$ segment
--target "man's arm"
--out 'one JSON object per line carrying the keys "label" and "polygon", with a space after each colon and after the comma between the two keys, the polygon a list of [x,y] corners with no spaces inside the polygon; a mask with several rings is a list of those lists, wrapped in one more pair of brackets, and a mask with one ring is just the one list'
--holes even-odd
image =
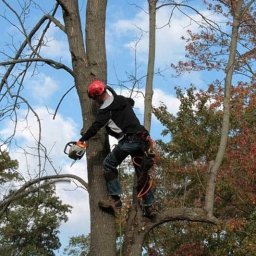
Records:
{"label": "man's arm", "polygon": [[79,141],[83,141],[83,142],[88,140],[92,137],[96,135],[99,130],[106,125],[110,118],[110,113],[109,111],[99,110],[98,114],[95,121],[93,123],[88,129],[82,136],[79,140]]}

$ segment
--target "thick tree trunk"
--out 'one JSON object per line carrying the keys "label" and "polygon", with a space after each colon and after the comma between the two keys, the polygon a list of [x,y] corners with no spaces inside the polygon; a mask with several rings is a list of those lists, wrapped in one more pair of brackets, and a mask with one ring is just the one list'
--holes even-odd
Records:
{"label": "thick tree trunk", "polygon": [[215,217],[207,215],[206,211],[201,208],[168,208],[159,212],[153,220],[143,217],[141,212],[138,206],[134,206],[130,209],[129,216],[126,223],[124,238],[123,251],[122,255],[129,256],[141,256],[143,243],[146,236],[150,231],[156,227],[161,225],[164,223],[174,221],[183,221],[185,220],[195,222],[199,222],[213,224],[217,224],[218,221]]}
{"label": "thick tree trunk", "polygon": [[[106,65],[105,36],[105,21],[107,0],[87,0],[86,19],[86,53],[85,53],[83,37],[79,15],[78,1],[70,0],[68,1],[59,1],[63,9],[63,15],[71,54],[75,80],[75,84],[77,89],[80,101],[85,131],[95,119],[96,107],[87,95],[87,87],[91,81],[95,78],[106,81]],[[105,182],[103,174],[102,162],[109,150],[109,145],[107,137],[105,133],[101,132],[88,142],[87,154],[88,185],[91,219],[91,242],[90,255],[97,256],[113,256],[116,252],[116,241],[115,222],[114,217],[101,211],[98,206],[98,201],[107,195]]]}
{"label": "thick tree trunk", "polygon": [[140,209],[138,204],[134,204],[130,209],[127,221],[125,228],[124,241],[122,251],[123,251],[123,255],[130,256],[140,256],[144,239],[145,233],[143,229],[143,224],[146,219],[143,220],[142,213]]}
{"label": "thick tree trunk", "polygon": [[[116,238],[115,221],[114,217],[101,211],[98,206],[98,201],[107,196],[105,181],[103,174],[102,162],[109,151],[109,145],[106,133],[99,133],[96,137],[91,140],[88,155],[88,174],[90,199],[91,221],[91,242],[90,255],[97,256],[97,255],[112,256],[116,254]],[[87,0],[86,21],[86,47],[88,62],[88,69],[89,73],[87,75],[88,82],[90,82],[92,78],[96,78],[106,82],[107,72],[105,40],[105,25],[107,0]],[[92,114],[88,113],[88,114],[84,119],[86,123],[87,116],[93,118]],[[90,123],[94,120],[89,120],[89,125]]]}

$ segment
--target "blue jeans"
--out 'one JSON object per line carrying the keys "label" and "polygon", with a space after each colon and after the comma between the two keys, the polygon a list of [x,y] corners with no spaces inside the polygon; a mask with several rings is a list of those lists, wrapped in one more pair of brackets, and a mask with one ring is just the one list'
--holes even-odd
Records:
{"label": "blue jeans", "polygon": [[[104,171],[108,193],[110,195],[121,195],[121,187],[118,178],[118,172],[117,168],[125,159],[129,154],[131,157],[138,156],[142,156],[147,146],[147,142],[140,138],[135,136],[131,136],[123,139],[119,141],[113,151],[108,154],[103,163]],[[151,206],[154,200],[154,196],[152,188],[142,197],[142,204],[145,206]],[[141,177],[139,176],[142,175],[142,170],[138,166],[134,164],[134,166],[137,177]]]}

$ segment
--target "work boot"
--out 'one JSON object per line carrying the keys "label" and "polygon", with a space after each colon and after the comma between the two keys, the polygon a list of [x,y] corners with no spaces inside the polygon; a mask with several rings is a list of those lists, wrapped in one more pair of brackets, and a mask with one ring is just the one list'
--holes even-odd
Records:
{"label": "work boot", "polygon": [[150,219],[154,219],[156,216],[157,212],[153,205],[149,205],[151,206],[144,206],[143,209],[144,216]]}
{"label": "work boot", "polygon": [[106,212],[114,215],[115,217],[120,210],[121,210],[122,206],[122,202],[119,196],[112,196],[107,200],[100,200],[98,204],[101,209]]}

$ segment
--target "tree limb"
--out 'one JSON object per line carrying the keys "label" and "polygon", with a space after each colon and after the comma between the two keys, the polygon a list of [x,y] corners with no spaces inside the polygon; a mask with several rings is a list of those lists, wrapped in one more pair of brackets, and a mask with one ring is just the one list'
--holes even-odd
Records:
{"label": "tree limb", "polygon": [[[25,48],[31,40],[35,34],[40,28],[45,21],[50,19],[51,21],[55,21],[53,18],[48,15],[44,15],[38,22],[31,31],[26,37],[25,39],[18,50],[17,51],[12,61],[17,60],[19,59],[21,54]],[[0,92],[1,92],[3,87],[12,71],[16,63],[12,63],[8,68],[1,81],[0,86]],[[59,25],[59,23],[56,23],[54,24]],[[34,52],[33,48],[32,51]],[[49,26],[49,25],[50,24],[46,25]]]}
{"label": "tree limb", "polygon": [[40,57],[39,58],[35,58],[17,59],[7,61],[1,62],[0,61],[0,66],[14,65],[18,63],[36,62],[43,62],[47,64],[56,69],[63,69],[69,73],[73,76],[74,75],[72,69],[71,69],[65,65],[59,62],[55,61],[51,59],[48,59]]}
{"label": "tree limb", "polygon": [[[45,186],[50,184],[62,181],[70,181],[66,178],[78,180],[77,181],[81,183],[84,188],[88,190],[88,184],[83,179],[76,175],[70,174],[61,174],[57,175],[54,175],[46,176],[34,179],[27,182],[19,189],[6,198],[1,202],[0,203],[0,210],[1,208],[0,214],[0,218],[7,208],[12,202],[40,189]],[[38,183],[42,182],[43,181],[49,181],[44,184],[40,185],[41,186],[34,188],[35,187],[30,187]]]}
{"label": "tree limb", "polygon": [[148,222],[145,226],[145,232],[147,233],[152,229],[166,222],[175,221],[181,221],[185,220],[195,222],[200,222],[212,224],[217,224],[218,222],[217,218],[213,216],[208,216],[207,212],[201,208],[169,208],[164,211],[163,211],[159,214],[157,214],[155,219],[152,221]]}
{"label": "tree limb", "polygon": [[56,116],[61,103],[62,103],[63,100],[66,95],[74,88],[75,88],[75,85],[72,86],[72,87],[68,89],[69,90],[65,92],[65,93],[61,98],[57,106],[53,116],[53,118],[54,120]]}
{"label": "tree limb", "polygon": [[233,19],[232,33],[230,46],[229,51],[229,57],[227,66],[226,70],[225,85],[225,94],[223,106],[224,108],[223,113],[223,117],[221,135],[218,151],[212,167],[210,167],[210,174],[207,185],[205,200],[205,204],[204,208],[209,216],[213,216],[214,194],[215,190],[216,180],[217,174],[223,160],[226,148],[230,123],[230,104],[231,92],[232,80],[234,69],[235,59],[236,55],[238,38],[239,34],[239,30],[240,20],[242,12],[242,0],[240,0],[237,5]]}
{"label": "tree limb", "polygon": [[62,0],[56,0],[58,3],[67,14],[69,11],[69,10],[68,6],[66,2]]}
{"label": "tree limb", "polygon": [[62,23],[53,16],[51,15],[46,15],[46,18],[47,16],[49,20],[50,20],[59,28],[64,32],[66,33],[65,28],[66,27],[62,24],[60,24]]}

